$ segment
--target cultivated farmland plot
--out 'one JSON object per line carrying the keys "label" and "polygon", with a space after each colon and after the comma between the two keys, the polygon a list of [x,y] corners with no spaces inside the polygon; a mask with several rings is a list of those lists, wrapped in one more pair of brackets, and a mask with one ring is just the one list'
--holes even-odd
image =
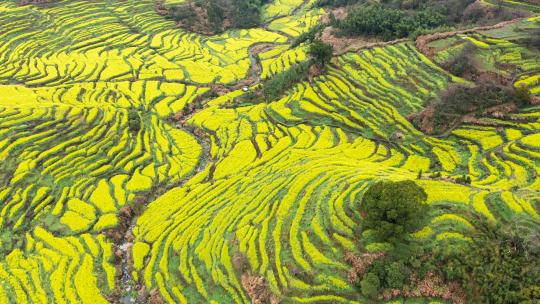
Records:
{"label": "cultivated farmland plot", "polygon": [[[441,244],[468,241],[471,224],[457,211],[473,209],[493,221],[510,214],[525,214],[539,218],[535,205],[540,199],[540,107],[529,107],[510,117],[489,118],[482,124],[463,124],[442,136],[429,136],[415,129],[406,115],[424,109],[425,102],[453,84],[468,82],[443,70],[439,65],[467,40],[486,51],[479,58],[497,48],[499,60],[521,67],[515,85],[525,86],[533,95],[540,96],[540,59],[499,30],[469,33],[432,43],[438,54],[429,59],[410,42],[359,50],[334,57],[323,74],[297,84],[276,100],[230,107],[232,100],[245,93],[236,85],[248,77],[253,63],[249,50],[256,44],[267,43],[273,46],[257,56],[261,79],[267,79],[308,58],[305,44],[290,48],[293,39],[317,24],[324,11],[311,5],[313,1],[279,0],[266,5],[263,18],[269,22],[265,27],[227,31],[221,35],[205,36],[184,31],[155,12],[153,0],[110,1],[64,0],[46,4],[20,6],[14,1],[0,0],[0,303],[105,303],[135,298],[142,289],[168,303],[252,303],[245,285],[246,273],[264,279],[272,296],[284,303],[361,303],[366,301],[347,277],[349,267],[344,258],[347,252],[359,253],[357,240],[371,231],[358,232],[361,216],[357,203],[370,184],[379,179],[395,180],[417,179],[418,172],[442,172],[444,176],[470,175],[470,185],[457,184],[451,179],[421,179],[417,181],[427,192],[429,204],[459,206],[434,215],[429,225],[413,236]],[[366,238],[362,246],[369,252],[380,252],[386,245]],[[538,27],[539,18],[520,20],[522,26]],[[219,97],[209,93],[217,87],[226,88]]]}

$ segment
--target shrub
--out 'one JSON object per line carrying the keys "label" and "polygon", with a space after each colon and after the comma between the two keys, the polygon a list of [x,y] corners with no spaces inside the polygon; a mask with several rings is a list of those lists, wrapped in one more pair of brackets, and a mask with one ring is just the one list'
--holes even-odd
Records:
{"label": "shrub", "polygon": [[391,39],[395,37],[395,28],[401,19],[405,18],[405,13],[394,9],[387,9],[379,5],[371,5],[373,6],[360,7],[350,12],[346,18],[337,24],[337,26],[345,35],[356,35],[363,34],[375,36],[380,36],[386,39]]}
{"label": "shrub", "polygon": [[511,93],[511,97],[510,98],[515,102],[517,106],[522,107],[524,107],[530,105],[532,97],[531,93],[527,87],[523,86],[519,86],[519,87],[514,89]]}
{"label": "shrub", "polygon": [[486,11],[484,8],[480,3],[475,3],[477,4],[470,5],[464,12],[462,16],[462,20],[465,22],[470,23],[476,23],[480,21],[484,18],[486,17]]}
{"label": "shrub", "polygon": [[5,255],[9,254],[13,249],[21,246],[24,240],[24,237],[8,229],[5,230],[7,231],[4,231],[0,232],[0,254]]}
{"label": "shrub", "polygon": [[365,2],[365,0],[317,0],[314,5],[316,7],[324,7],[328,6],[335,7],[346,6],[355,4],[361,2]]}
{"label": "shrub", "polygon": [[432,34],[442,32],[447,32],[456,31],[456,27],[448,25],[443,25],[428,29],[424,28],[418,28],[413,31],[409,34],[409,38],[413,40],[415,40],[420,36]]}
{"label": "shrub", "polygon": [[470,184],[472,181],[470,176],[466,175],[461,175],[463,176],[458,177],[455,179],[456,183],[463,184]]}
{"label": "shrub", "polygon": [[528,47],[531,48],[536,48],[538,51],[540,48],[540,29],[536,28],[534,29],[529,29],[523,30],[521,31],[525,31],[524,36],[524,38],[519,39],[519,44],[523,44]]}
{"label": "shrub", "polygon": [[208,21],[212,30],[212,31],[217,32],[221,31],[223,27],[223,23],[225,16],[225,12],[224,8],[219,5],[219,3],[213,1],[208,3],[207,13]]}
{"label": "shrub", "polygon": [[540,302],[540,285],[536,285],[534,286],[530,286],[525,288],[521,290],[518,296],[519,299],[521,304],[531,304],[538,303],[539,300]]}
{"label": "shrub", "polygon": [[442,173],[440,172],[435,172],[431,174],[430,177],[431,178],[440,178],[442,177]]}
{"label": "shrub", "polygon": [[233,0],[230,8],[232,16],[232,23],[235,28],[248,28],[256,26],[260,24],[261,20],[261,14],[260,10],[263,2],[259,0]]}
{"label": "shrub", "polygon": [[196,15],[191,5],[182,5],[180,6],[172,6],[172,7],[168,9],[169,15],[168,13],[168,17],[178,22],[179,21],[186,20],[193,21]]}

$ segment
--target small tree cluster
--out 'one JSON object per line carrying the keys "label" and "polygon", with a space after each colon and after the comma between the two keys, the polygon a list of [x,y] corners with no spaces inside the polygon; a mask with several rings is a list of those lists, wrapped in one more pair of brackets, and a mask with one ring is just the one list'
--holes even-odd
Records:
{"label": "small tree cluster", "polygon": [[[407,37],[416,37],[421,34],[430,32],[431,30],[463,25],[492,23],[504,20],[510,20],[516,18],[519,14],[503,8],[489,7],[473,0],[381,0],[379,1],[362,1],[376,4],[358,5],[349,5],[354,8],[348,12],[348,16],[344,20],[336,22],[336,26],[344,35],[362,35],[373,36],[388,40]],[[315,5],[324,6],[338,6],[347,5],[357,2],[356,0],[318,0]],[[531,44],[537,43],[539,39],[532,39]]]}
{"label": "small tree cluster", "polygon": [[435,28],[446,24],[446,20],[443,14],[435,10],[429,8],[412,13],[397,9],[392,8],[388,8],[382,5],[371,5],[367,6],[361,6],[351,11],[344,20],[337,22],[336,26],[343,34],[350,35],[364,35],[380,37],[385,40],[389,40],[406,37],[419,30],[426,29]]}
{"label": "small tree cluster", "polygon": [[131,132],[138,133],[141,127],[141,122],[140,117],[137,110],[131,109],[128,112],[128,123],[129,129]]}
{"label": "small tree cluster", "polygon": [[398,182],[386,181],[381,181],[372,185],[366,192],[362,198],[361,207],[363,217],[362,228],[373,230],[379,241],[391,243],[393,249],[381,259],[373,260],[367,272],[359,283],[363,296],[374,299],[384,289],[399,289],[409,282],[410,273],[414,272],[427,273],[427,269],[421,259],[424,254],[422,247],[412,242],[409,237],[410,233],[416,231],[424,225],[428,215],[427,195],[424,190],[413,181],[402,181]]}
{"label": "small tree cluster", "polygon": [[437,98],[433,99],[423,112],[418,113],[412,117],[412,121],[418,128],[427,133],[441,133],[445,131],[450,127],[460,122],[462,117],[469,114],[481,114],[487,109],[496,106],[513,103],[518,107],[523,107],[530,105],[532,97],[528,89],[524,87],[515,88],[501,85],[487,81],[476,85],[475,87],[471,87],[460,85],[452,85],[445,91],[440,94]]}
{"label": "small tree cluster", "polygon": [[467,78],[467,79],[471,80],[477,77],[478,72],[475,66],[473,57],[478,48],[474,44],[470,42],[466,42],[466,44],[459,54],[451,58],[442,64],[444,68],[453,74],[458,76]]}
{"label": "small tree cluster", "polygon": [[377,275],[373,273],[368,273],[362,280],[360,283],[361,289],[362,294],[367,297],[370,298],[374,298],[378,295],[380,287],[380,281]]}
{"label": "small tree cluster", "polygon": [[266,80],[262,83],[262,88],[263,94],[267,101],[273,100],[277,98],[287,90],[291,88],[300,81],[307,79],[309,67],[309,64],[306,60],[305,62],[301,62],[293,66],[287,70],[277,74],[270,78]]}
{"label": "small tree cluster", "polygon": [[463,184],[471,184],[472,181],[470,176],[466,175],[464,175],[457,177],[455,180],[456,183]]}
{"label": "small tree cluster", "polygon": [[320,32],[327,25],[323,24],[318,24],[313,27],[308,30],[308,31],[304,32],[294,39],[290,47],[294,48],[301,44],[305,42],[310,43],[315,40]]}
{"label": "small tree cluster", "polygon": [[328,63],[329,63],[333,55],[333,49],[332,45],[324,43],[319,39],[314,39],[309,45],[308,49],[308,53],[313,63],[319,67],[324,67]]}

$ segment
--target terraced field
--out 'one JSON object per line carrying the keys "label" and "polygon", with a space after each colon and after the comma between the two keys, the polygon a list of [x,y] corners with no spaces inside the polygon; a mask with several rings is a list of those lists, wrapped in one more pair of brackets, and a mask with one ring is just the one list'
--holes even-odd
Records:
{"label": "terraced field", "polygon": [[537,1],[533,0],[505,0],[501,1],[489,0],[483,0],[481,1],[492,5],[499,5],[507,7],[512,8],[522,9],[532,11],[537,13],[540,12],[540,8]]}
{"label": "terraced field", "polygon": [[[458,214],[461,209],[474,209],[493,221],[514,213],[526,213],[539,218],[535,206],[540,200],[540,107],[530,107],[511,117],[485,119],[485,124],[463,125],[444,137],[429,137],[414,128],[406,118],[451,84],[468,82],[443,71],[436,63],[446,55],[431,61],[409,42],[352,52],[333,58],[326,73],[298,84],[278,100],[230,108],[231,100],[245,93],[237,88],[254,63],[249,49],[263,42],[273,47],[257,56],[261,66],[260,79],[268,78],[307,58],[305,45],[290,49],[292,39],[316,24],[323,12],[302,1],[276,1],[266,7],[265,16],[269,23],[260,29],[236,30],[210,37],[185,32],[154,12],[153,1],[61,1],[45,5],[18,6],[14,1],[0,1],[0,303],[108,303],[118,292],[130,295],[137,286],[155,292],[167,303],[250,303],[250,299],[241,281],[244,272],[264,277],[272,294],[285,303],[359,303],[364,301],[347,277],[346,252],[359,253],[359,238],[368,251],[379,252],[386,244],[369,241],[369,230],[359,234],[360,215],[357,201],[372,182],[383,178],[391,180],[416,179],[420,169],[427,175],[436,171],[450,177],[471,175],[472,185],[459,185],[451,180],[419,179],[418,183],[426,189],[431,204],[452,206],[434,215],[430,225],[414,236],[440,242],[466,242],[471,224]],[[484,32],[458,36],[484,48],[500,50],[499,58],[522,68],[514,85],[524,85],[539,96],[539,59],[506,38]],[[125,224],[133,238],[120,243],[110,236]],[[142,206],[141,215],[123,224],[125,210]],[[526,26],[538,27],[538,17],[522,21]],[[209,94],[216,86],[224,89],[219,97]],[[247,257],[240,266],[239,257]]]}
{"label": "terraced field", "polygon": [[[514,86],[519,87],[523,86],[529,89],[533,95],[540,95],[540,62],[537,52],[518,44],[519,39],[526,37],[528,34],[528,30],[537,28],[539,21],[538,17],[533,17],[509,25],[502,29],[488,30],[470,34],[458,35],[433,42],[432,45],[437,51],[436,57],[434,58],[437,63],[441,64],[446,60],[463,50],[466,44],[471,44],[476,47],[475,58],[480,63],[483,70],[491,71],[498,74],[503,77],[514,78]],[[511,68],[501,69],[499,66],[508,66]]]}

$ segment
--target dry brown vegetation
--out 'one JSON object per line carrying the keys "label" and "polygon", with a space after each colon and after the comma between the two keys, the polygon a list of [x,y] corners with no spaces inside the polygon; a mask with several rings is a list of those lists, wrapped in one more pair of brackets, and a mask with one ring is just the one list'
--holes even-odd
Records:
{"label": "dry brown vegetation", "polygon": [[426,297],[427,298],[439,298],[455,304],[461,304],[466,303],[465,299],[465,295],[459,284],[455,282],[447,283],[442,278],[431,272],[429,272],[424,279],[420,280],[413,274],[411,278],[411,284],[412,288],[406,287],[402,290],[396,289],[391,289],[383,291],[382,298],[386,301],[399,297],[412,298]]}
{"label": "dry brown vegetation", "polygon": [[280,303],[280,299],[276,295],[272,294],[264,277],[255,275],[248,273],[244,273],[241,277],[241,283],[243,288],[245,289],[253,304],[264,304],[268,303],[272,304],[276,304]]}
{"label": "dry brown vegetation", "polygon": [[347,252],[345,255],[345,261],[353,267],[349,271],[347,276],[350,283],[357,283],[364,274],[369,267],[377,260],[385,256],[385,253],[363,253],[360,257],[351,252]]}

